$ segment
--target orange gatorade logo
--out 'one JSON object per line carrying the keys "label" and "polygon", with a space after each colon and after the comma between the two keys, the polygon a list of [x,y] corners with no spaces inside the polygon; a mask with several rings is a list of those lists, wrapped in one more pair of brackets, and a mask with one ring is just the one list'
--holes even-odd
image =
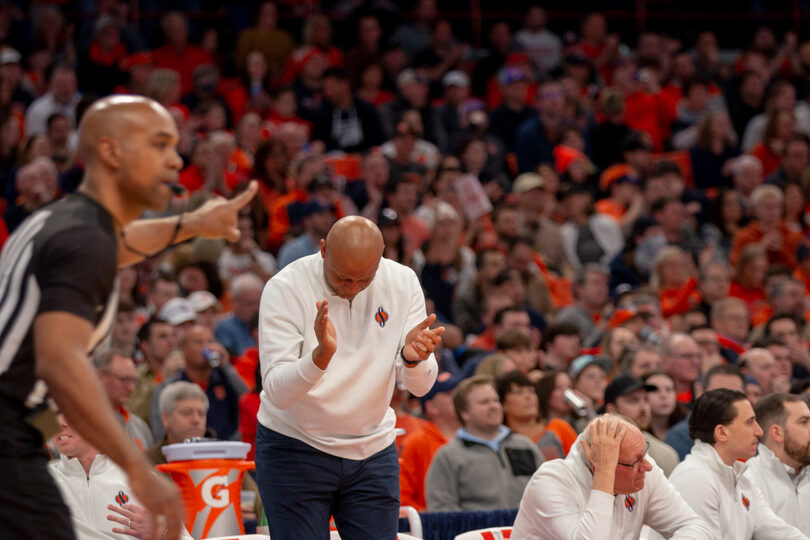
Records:
{"label": "orange gatorade logo", "polygon": [[204,481],[200,491],[202,499],[207,505],[213,508],[223,508],[228,506],[230,499],[228,489],[228,478],[224,475],[218,475],[210,477]]}
{"label": "orange gatorade logo", "polygon": [[743,494],[741,494],[741,500],[744,507],[747,511],[749,511],[750,503],[749,499]]}
{"label": "orange gatorade logo", "polygon": [[381,305],[377,311],[375,315],[375,319],[378,324],[382,327],[384,327],[389,317],[388,313],[384,309]]}

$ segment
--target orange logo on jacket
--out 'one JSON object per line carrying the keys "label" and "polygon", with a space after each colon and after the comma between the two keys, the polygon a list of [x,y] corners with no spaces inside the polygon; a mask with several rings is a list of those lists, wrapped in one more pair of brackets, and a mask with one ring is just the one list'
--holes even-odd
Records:
{"label": "orange logo on jacket", "polygon": [[635,502],[635,501],[634,497],[630,495],[626,495],[624,503],[625,507],[631,512],[634,510]]}
{"label": "orange logo on jacket", "polygon": [[389,317],[388,313],[384,309],[381,305],[377,311],[375,315],[375,319],[378,324],[382,327],[384,327]]}
{"label": "orange logo on jacket", "polygon": [[123,491],[119,491],[115,498],[115,502],[120,506],[124,506],[129,500],[129,499],[128,495],[124,492]]}
{"label": "orange logo on jacket", "polygon": [[741,496],[741,500],[744,507],[747,511],[749,511],[750,503],[749,499],[743,494]]}

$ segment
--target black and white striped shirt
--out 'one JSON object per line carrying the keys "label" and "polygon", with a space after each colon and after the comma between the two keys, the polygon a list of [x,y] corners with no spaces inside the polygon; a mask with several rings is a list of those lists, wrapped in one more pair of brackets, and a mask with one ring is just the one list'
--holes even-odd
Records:
{"label": "black and white striped shirt", "polygon": [[87,349],[89,356],[108,340],[117,307],[117,289],[115,285],[117,265],[117,245],[112,216],[101,205],[84,195],[76,193],[41,210],[28,217],[7,241],[0,255],[0,455],[21,455],[42,445],[42,439],[38,432],[24,421],[25,417],[44,404],[47,389],[44,383],[36,379],[33,323],[37,315],[47,312],[68,312],[91,322],[95,327]]}

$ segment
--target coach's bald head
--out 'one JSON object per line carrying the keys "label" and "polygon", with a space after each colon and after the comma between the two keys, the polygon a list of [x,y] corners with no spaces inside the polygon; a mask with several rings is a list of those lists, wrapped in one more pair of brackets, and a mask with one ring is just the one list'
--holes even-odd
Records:
{"label": "coach's bald head", "polygon": [[384,247],[383,237],[379,229],[371,220],[358,216],[347,216],[336,222],[328,234],[326,240],[321,240],[321,252],[324,262],[324,272],[327,282],[338,296],[350,300],[357,294],[370,285],[378,268]]}

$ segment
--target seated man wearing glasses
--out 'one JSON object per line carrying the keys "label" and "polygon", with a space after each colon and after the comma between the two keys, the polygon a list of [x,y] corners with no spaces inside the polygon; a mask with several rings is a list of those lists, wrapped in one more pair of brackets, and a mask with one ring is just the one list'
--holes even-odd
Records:
{"label": "seated man wearing glasses", "polygon": [[523,540],[586,538],[593,540],[638,539],[644,524],[667,537],[677,539],[711,539],[709,529],[689,507],[646,453],[646,443],[640,431],[631,422],[613,414],[606,414],[593,420],[578,439],[565,459],[552,460],[543,464],[534,475],[524,493],[511,538]]}
{"label": "seated man wearing glasses", "polygon": [[696,402],[689,420],[689,436],[696,441],[691,452],[681,464],[676,467],[671,476],[671,481],[683,498],[710,527],[712,539],[771,540],[807,539],[804,534],[775,514],[766,501],[759,488],[745,472],[748,465],[739,460],[748,460],[756,454],[759,439],[763,434],[752,407],[745,394],[739,391],[722,388],[705,392]]}
{"label": "seated man wearing glasses", "polygon": [[127,408],[127,404],[135,390],[137,382],[137,373],[135,365],[132,359],[114,353],[110,351],[106,351],[97,355],[93,360],[93,364],[96,370],[103,388],[116,415],[132,441],[142,450],[146,450],[154,444],[154,437],[147,423],[137,415],[131,413]]}

